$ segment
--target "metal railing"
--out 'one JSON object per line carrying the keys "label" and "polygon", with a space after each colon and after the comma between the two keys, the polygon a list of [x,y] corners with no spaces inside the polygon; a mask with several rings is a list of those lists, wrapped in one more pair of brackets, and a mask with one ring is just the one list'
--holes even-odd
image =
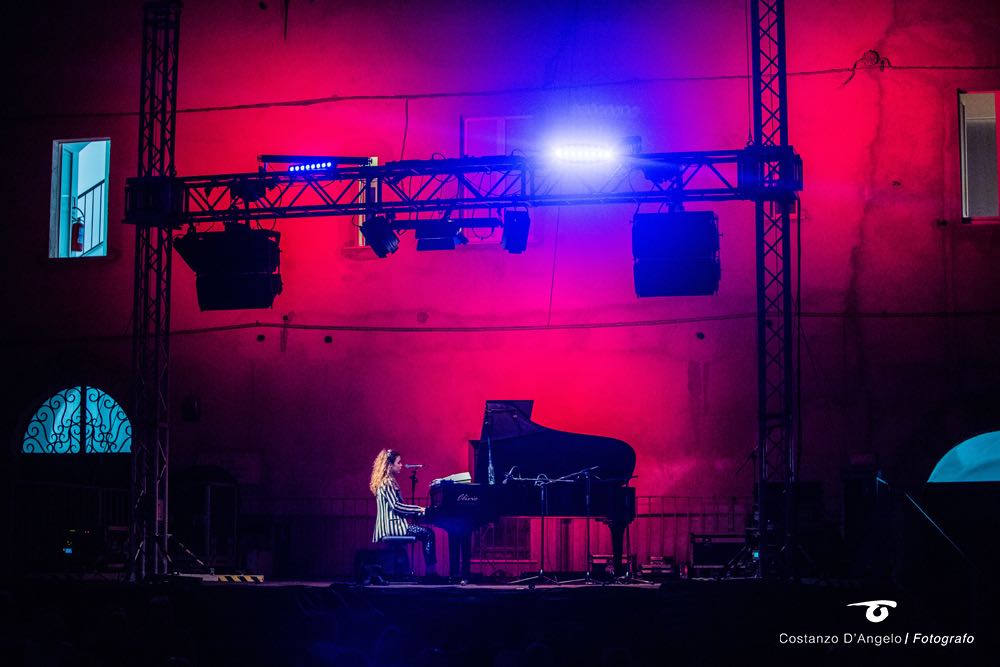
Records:
{"label": "metal railing", "polygon": [[77,196],[76,207],[82,217],[83,230],[84,236],[80,256],[87,256],[101,248],[105,242],[107,226],[106,221],[106,180],[102,180]]}
{"label": "metal railing", "polygon": [[[287,561],[280,569],[297,576],[333,576],[351,574],[357,549],[370,549],[376,502],[371,498],[299,498],[295,499],[274,499],[244,505],[243,512],[268,517],[283,528],[280,532]],[[691,533],[742,533],[750,511],[750,498],[741,497],[640,496],[637,500],[637,516],[627,534],[627,551],[635,556],[638,563],[649,563],[654,556],[673,558],[678,564],[690,562]],[[540,551],[540,520],[536,518],[505,519],[495,526],[485,526],[474,536],[473,569],[488,575],[500,571],[510,574],[536,567]],[[583,571],[589,562],[586,550],[586,519],[554,517],[546,520],[546,569]],[[590,554],[610,554],[612,550],[610,532],[598,519],[592,519]],[[444,565],[447,560],[447,548],[443,533],[439,530],[438,559]],[[422,560],[417,555],[416,571],[421,572]],[[428,499],[417,497],[417,504],[426,504]]]}
{"label": "metal railing", "polygon": [[[244,499],[241,509],[240,567],[283,578],[322,578],[352,575],[357,551],[373,548],[371,540],[376,508],[374,498],[311,497],[299,498]],[[129,506],[128,489],[43,482],[16,482],[14,488],[15,519],[10,527],[13,549],[27,570],[44,563],[51,570],[59,561],[61,535],[70,528],[105,529],[128,524]],[[691,533],[739,533],[744,530],[751,501],[746,497],[641,496],[637,498],[637,516],[627,534],[627,550],[642,565],[656,556],[672,558],[679,564],[690,562]],[[489,575],[502,572],[511,575],[536,569],[540,550],[540,519],[536,518],[506,518],[494,526],[483,526],[474,539],[473,570]],[[586,519],[554,517],[546,520],[546,569],[582,571],[588,566]],[[590,554],[611,554],[610,531],[597,519],[592,519]],[[438,531],[438,558],[443,568],[447,567],[447,543],[442,531]],[[423,559],[416,555],[416,572],[422,572]],[[428,499],[417,497],[416,503],[426,505]]]}

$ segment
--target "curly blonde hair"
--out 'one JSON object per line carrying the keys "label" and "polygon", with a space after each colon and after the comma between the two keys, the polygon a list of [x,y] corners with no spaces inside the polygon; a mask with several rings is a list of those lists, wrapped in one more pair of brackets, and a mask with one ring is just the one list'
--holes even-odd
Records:
{"label": "curly blonde hair", "polygon": [[391,465],[399,458],[400,453],[391,449],[382,449],[376,457],[373,463],[372,471],[369,486],[371,492],[376,495],[378,490],[387,479],[394,483],[394,479],[391,473]]}

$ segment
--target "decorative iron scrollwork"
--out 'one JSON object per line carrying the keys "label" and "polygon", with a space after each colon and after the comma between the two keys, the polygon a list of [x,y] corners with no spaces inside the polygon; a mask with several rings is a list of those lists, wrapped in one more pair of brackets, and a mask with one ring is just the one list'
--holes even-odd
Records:
{"label": "decorative iron scrollwork", "polygon": [[110,395],[97,387],[75,386],[60,390],[43,403],[30,420],[23,437],[22,452],[28,454],[71,454],[80,453],[81,440],[85,445],[84,453],[126,453],[131,451],[132,431],[130,422],[124,410]]}
{"label": "decorative iron scrollwork", "polygon": [[23,453],[40,453],[61,454],[78,452],[80,439],[79,424],[79,407],[81,395],[80,387],[69,387],[58,392],[49,398],[36,412],[29,423],[24,436],[22,449]]}
{"label": "decorative iron scrollwork", "polygon": [[131,448],[132,432],[130,421],[122,407],[107,393],[95,387],[86,387],[86,408],[85,431],[86,452],[111,453],[129,452]]}

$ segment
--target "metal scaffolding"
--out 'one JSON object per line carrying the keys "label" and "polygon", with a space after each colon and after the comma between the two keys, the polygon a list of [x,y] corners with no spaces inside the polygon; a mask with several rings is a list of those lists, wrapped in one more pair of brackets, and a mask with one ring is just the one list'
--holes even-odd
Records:
{"label": "metal scaffolding", "polygon": [[[168,389],[170,297],[173,229],[167,225],[148,224],[143,220],[136,225],[133,319],[133,437],[130,534],[131,576],[135,582],[166,573],[168,533],[169,394]],[[178,46],[181,4],[177,2],[156,2],[144,4],[140,98],[138,172],[140,178],[169,179],[175,175],[174,164]]]}
{"label": "metal scaffolding", "polygon": [[[791,231],[791,213],[797,191],[785,190],[780,197],[755,199],[758,381],[757,487],[755,491],[758,519],[754,528],[758,539],[759,557],[756,573],[761,576],[785,570],[784,563],[778,563],[778,555],[790,549],[792,544],[795,481],[797,476],[794,429],[794,393]],[[751,21],[753,32],[752,74],[754,123],[753,147],[764,150],[783,149],[789,146],[784,0],[751,0]],[[786,163],[776,160],[762,162],[759,176],[765,188],[788,179]],[[783,526],[782,535],[772,535],[779,525]]]}

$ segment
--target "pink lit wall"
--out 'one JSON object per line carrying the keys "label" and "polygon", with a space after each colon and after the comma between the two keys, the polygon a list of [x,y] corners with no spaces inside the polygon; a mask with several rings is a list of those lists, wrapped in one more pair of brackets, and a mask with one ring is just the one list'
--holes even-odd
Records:
{"label": "pink lit wall", "polygon": [[[467,247],[453,253],[415,253],[409,238],[389,260],[350,246],[355,229],[343,218],[280,223],[284,290],[271,311],[200,313],[192,273],[180,260],[174,265],[172,399],[176,411],[187,396],[200,399],[200,421],[173,420],[174,463],[220,462],[235,470],[250,497],[274,500],[363,495],[369,461],[382,446],[396,446],[430,478],[466,469],[467,440],[478,435],[485,399],[535,399],[535,420],[554,428],[619,437],[635,447],[641,495],[748,495],[752,478],[741,466],[756,438],[756,373],[753,214],[750,204],[720,204],[723,276],[718,297],[636,300],[631,277],[629,206],[532,210],[532,244],[518,257],[494,247]],[[996,273],[1000,242],[996,226],[961,227],[956,91],[1000,89],[999,12],[990,2],[926,2],[788,2],[790,136],[806,162],[801,225],[803,478],[823,480],[833,509],[840,471],[854,454],[873,455],[897,477],[919,481],[951,445],[975,431],[997,429]],[[404,157],[456,156],[461,117],[533,115],[544,126],[583,116],[641,136],[646,150],[737,148],[747,142],[748,106],[744,3],[732,0],[697,3],[289,3],[287,39],[282,36],[282,2],[189,2],[182,13],[176,156],[179,175],[253,171],[258,153],[377,155],[382,163]],[[12,447],[16,447],[19,419],[48,388],[83,373],[128,398],[128,340],[132,287],[132,230],[121,225],[124,179],[135,173],[140,10],[134,1],[69,8],[58,19],[22,8],[19,52],[3,191],[14,212],[3,246],[6,362],[22,379],[8,410]],[[104,261],[58,263],[46,260],[51,140],[93,136],[112,137],[111,256]],[[257,323],[288,326],[204,332],[207,327]],[[311,105],[262,105],[331,96],[345,100]],[[856,62],[874,49],[890,67]],[[247,103],[255,108],[201,111]]]}

